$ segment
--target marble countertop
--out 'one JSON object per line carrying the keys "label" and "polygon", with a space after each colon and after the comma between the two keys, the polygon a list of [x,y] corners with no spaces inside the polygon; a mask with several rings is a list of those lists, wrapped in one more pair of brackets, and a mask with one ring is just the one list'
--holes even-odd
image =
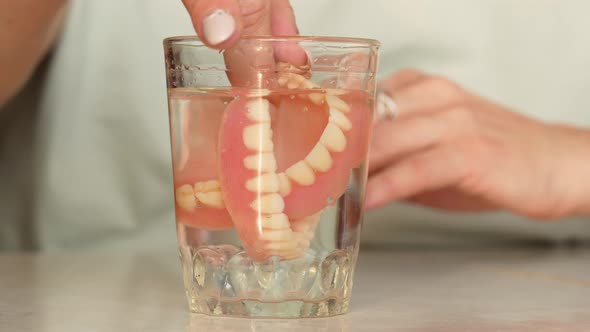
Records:
{"label": "marble countertop", "polygon": [[411,249],[361,251],[349,314],[331,318],[294,320],[218,318],[188,313],[183,292],[178,257],[168,254],[105,255],[59,254],[0,254],[0,331],[42,331],[46,332],[89,331],[303,331],[307,330],[330,331],[590,331],[590,249],[505,249],[484,248],[463,250]]}

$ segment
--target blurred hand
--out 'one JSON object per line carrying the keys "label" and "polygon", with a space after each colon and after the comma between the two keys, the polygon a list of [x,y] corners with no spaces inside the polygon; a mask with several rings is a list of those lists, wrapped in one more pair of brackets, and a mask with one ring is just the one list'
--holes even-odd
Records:
{"label": "blurred hand", "polygon": [[506,108],[474,95],[447,79],[409,70],[400,72],[381,83],[381,88],[390,94],[399,112],[395,119],[380,121],[375,125],[371,149],[366,203],[368,208],[375,208],[393,201],[404,200],[435,208],[456,211],[477,211],[503,209],[534,219],[550,219],[580,214],[590,214],[590,132],[567,126],[542,123],[515,113]]}
{"label": "blurred hand", "polygon": [[224,49],[231,48],[242,36],[253,35],[297,35],[297,29],[293,11],[288,0],[182,0],[190,15],[196,32],[207,46],[217,49]]}

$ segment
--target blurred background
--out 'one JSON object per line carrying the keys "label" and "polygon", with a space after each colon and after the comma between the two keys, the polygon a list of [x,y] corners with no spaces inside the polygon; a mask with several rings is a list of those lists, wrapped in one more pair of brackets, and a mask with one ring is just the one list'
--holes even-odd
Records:
{"label": "blurred background", "polygon": [[[0,109],[0,250],[83,251],[176,251],[164,62],[162,40],[168,36],[195,35],[190,20],[180,0],[107,0],[97,1],[71,0],[58,39],[22,90]],[[475,92],[538,119],[590,127],[590,101],[587,96],[590,60],[587,13],[590,3],[582,1],[532,0],[446,0],[388,1],[292,0],[301,34],[373,38],[381,41],[380,78],[401,69],[411,67],[449,77]],[[589,218],[570,219],[552,223],[538,223],[505,213],[473,214],[453,214],[397,203],[366,215],[361,248],[381,247],[412,248],[467,248],[484,245],[579,245],[587,243],[590,234]],[[1,52],[12,45],[3,45]]]}

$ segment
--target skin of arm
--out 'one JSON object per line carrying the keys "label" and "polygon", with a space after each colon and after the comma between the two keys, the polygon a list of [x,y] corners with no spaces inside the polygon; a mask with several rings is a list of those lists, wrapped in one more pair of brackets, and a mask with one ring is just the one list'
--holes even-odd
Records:
{"label": "skin of arm", "polygon": [[0,97],[0,107],[19,91],[31,76],[35,68],[47,53],[57,38],[64,19],[68,0],[2,0],[0,4],[0,49]]}

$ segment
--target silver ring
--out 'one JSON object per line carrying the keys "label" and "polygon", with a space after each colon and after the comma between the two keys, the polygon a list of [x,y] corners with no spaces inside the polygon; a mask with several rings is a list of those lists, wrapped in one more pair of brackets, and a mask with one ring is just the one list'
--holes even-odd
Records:
{"label": "silver ring", "polygon": [[376,112],[375,121],[387,120],[391,120],[398,116],[398,110],[397,106],[392,97],[388,95],[385,91],[381,90],[377,90],[376,95]]}

